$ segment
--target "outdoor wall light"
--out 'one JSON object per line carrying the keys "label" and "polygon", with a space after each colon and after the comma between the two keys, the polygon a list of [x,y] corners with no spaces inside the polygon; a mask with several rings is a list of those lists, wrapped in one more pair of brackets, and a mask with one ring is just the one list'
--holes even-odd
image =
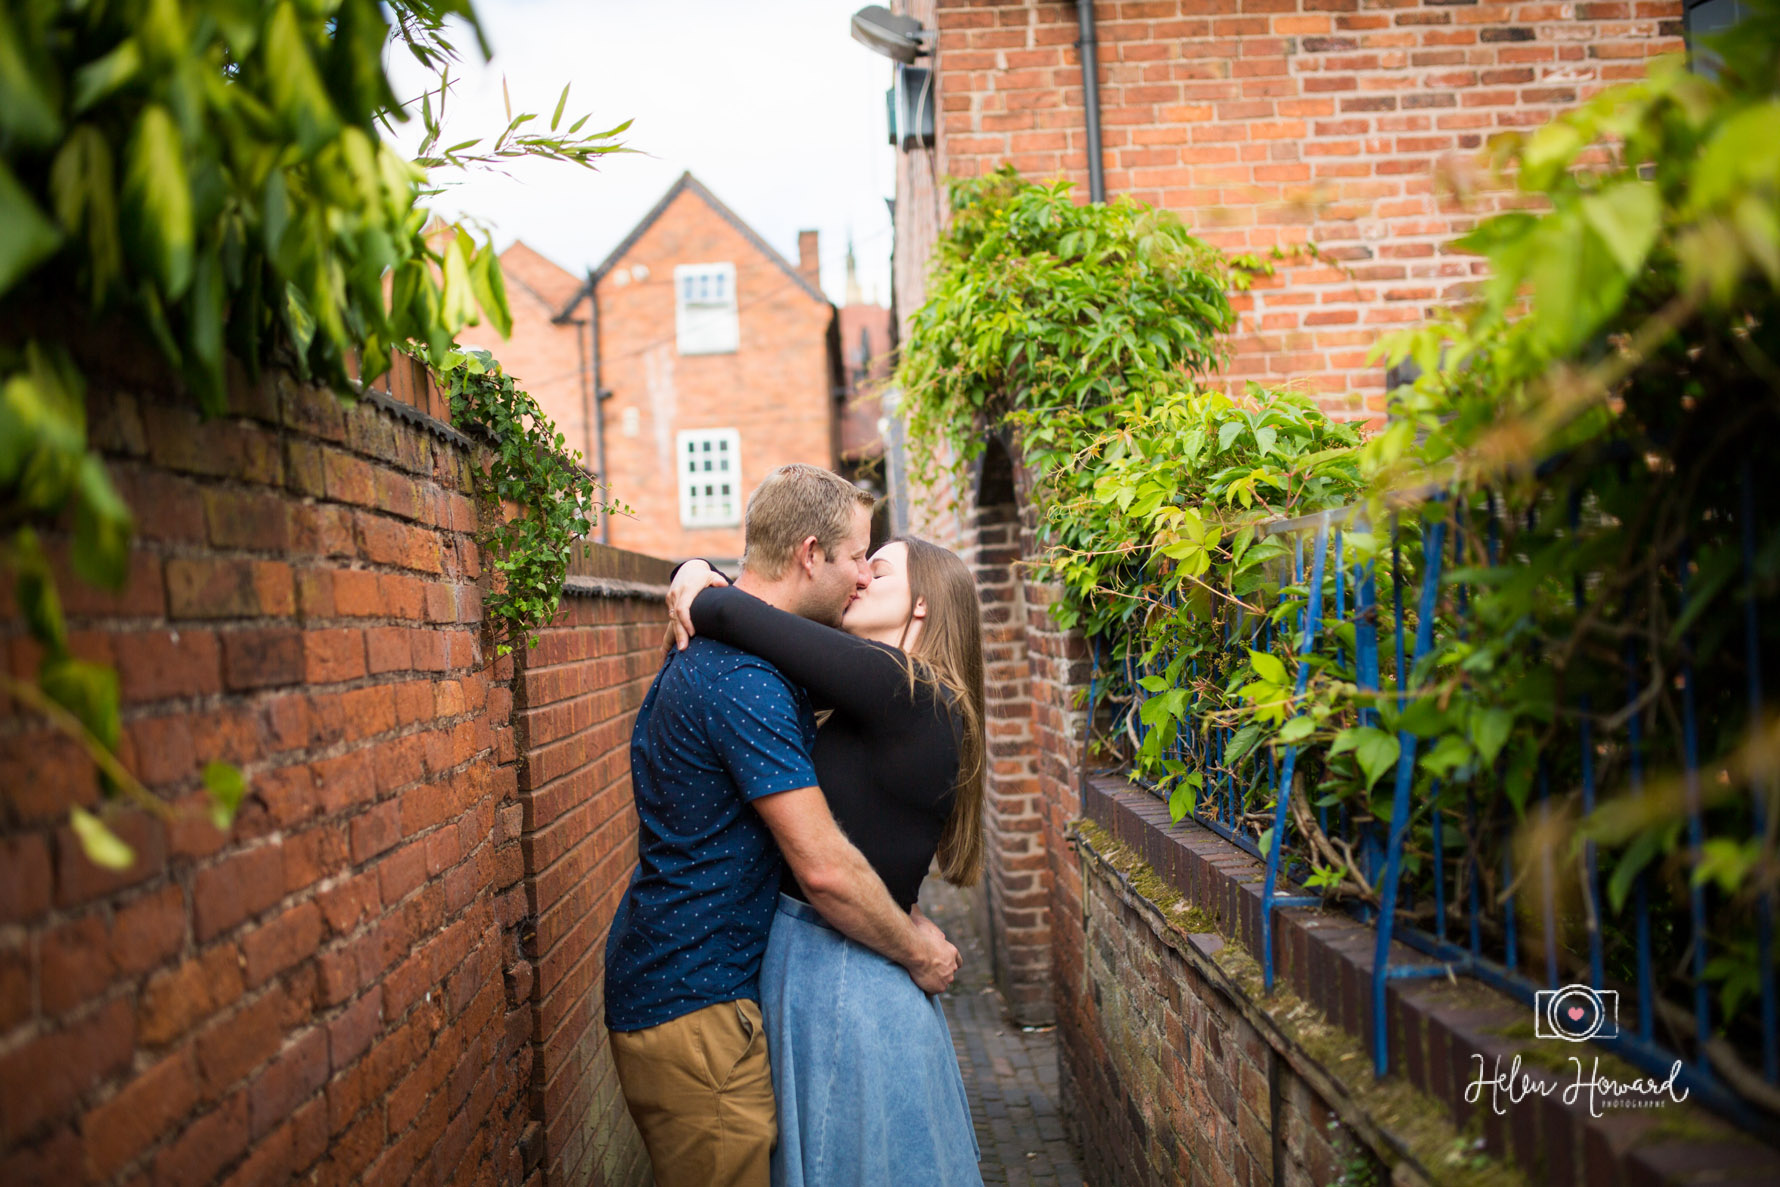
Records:
{"label": "outdoor wall light", "polygon": [[851,19],[851,36],[874,52],[906,65],[914,62],[916,58],[928,52],[928,44],[934,32],[927,30],[914,18],[894,14],[883,5],[870,5],[856,12]]}

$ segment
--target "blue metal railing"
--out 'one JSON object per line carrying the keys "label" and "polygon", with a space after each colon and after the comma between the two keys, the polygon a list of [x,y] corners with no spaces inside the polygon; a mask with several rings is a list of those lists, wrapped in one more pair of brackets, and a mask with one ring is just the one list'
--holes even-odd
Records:
{"label": "blue metal railing", "polygon": [[[1473,786],[1454,796],[1429,772],[1418,780],[1418,735],[1400,726],[1388,811],[1295,788],[1304,779],[1306,747],[1296,742],[1238,754],[1229,717],[1201,706],[1206,682],[1244,662],[1247,649],[1274,650],[1274,614],[1258,614],[1232,595],[1235,613],[1222,613],[1224,657],[1196,656],[1180,675],[1189,686],[1187,710],[1170,754],[1203,779],[1192,819],[1264,862],[1260,961],[1267,989],[1274,987],[1276,911],[1341,906],[1377,928],[1369,1013],[1375,1073],[1389,1072],[1388,992],[1392,980],[1466,975],[1531,1004],[1573,979],[1591,991],[1621,993],[1635,1000],[1637,1017],[1592,1040],[1660,1081],[1680,1062],[1676,1084],[1705,1104],[1750,1129],[1772,1122],[1725,1078],[1708,971],[1715,942],[1711,891],[1700,877],[1658,888],[1647,869],[1635,875],[1624,910],[1605,923],[1598,852],[1593,839],[1579,847],[1583,943],[1565,945],[1561,925],[1575,914],[1559,907],[1552,845],[1537,846],[1537,871],[1526,871],[1515,859],[1500,803],[1482,810]],[[1294,629],[1277,640],[1296,660],[1295,703],[1305,698],[1322,638],[1357,688],[1393,700],[1400,719],[1415,694],[1415,674],[1443,633],[1466,639],[1475,628],[1467,579],[1525,559],[1502,555],[1504,535],[1497,498],[1485,494],[1480,508],[1467,498],[1442,499],[1446,517],[1406,526],[1391,517],[1389,550],[1354,547],[1346,538],[1367,526],[1352,508],[1263,525],[1267,534],[1294,536],[1290,570],[1279,573],[1280,597],[1303,598]],[[1603,729],[1586,690],[1572,699],[1574,726],[1554,732],[1562,744],[1539,756],[1526,816],[1551,824],[1554,774],[1575,790],[1584,815],[1611,796],[1645,791],[1650,749],[1642,700],[1657,658],[1641,653],[1629,635],[1623,647],[1625,702],[1620,729]],[[1679,633],[1677,752],[1683,793],[1683,851],[1689,872],[1698,871],[1709,828],[1701,791],[1701,729],[1691,637]],[[1113,692],[1112,726],[1142,744],[1147,734],[1140,677],[1161,673],[1175,654],[1153,654],[1146,664],[1135,641],[1098,638],[1090,700],[1106,712],[1103,696]],[[1296,889],[1316,860],[1294,833],[1293,796],[1312,795],[1316,827],[1351,852],[1377,903],[1338,901]],[[1755,914],[1759,1019],[1719,1020],[1757,1041],[1760,1078],[1780,1085],[1773,934],[1774,894],[1760,895]],[[1754,516],[1749,474],[1744,472],[1740,557],[1747,593],[1742,621],[1748,724],[1763,720],[1761,608],[1756,605]],[[1676,964],[1680,954],[1688,1008],[1664,1005],[1654,970]],[[1747,836],[1766,836],[1769,788],[1753,787]],[[1685,549],[1672,567],[1676,615],[1689,595]],[[1523,964],[1521,912],[1537,923],[1538,958]],[[1376,570],[1389,555],[1390,602],[1379,604]],[[1578,576],[1568,599],[1580,616],[1588,594]],[[1601,783],[1600,757],[1614,755],[1612,786]],[[1382,656],[1378,634],[1388,613],[1391,650]],[[1358,725],[1379,725],[1378,710],[1361,708]],[[1477,550],[1482,569],[1466,569],[1466,546]],[[1579,508],[1573,499],[1567,526],[1577,532]],[[1453,925],[1461,925],[1462,944],[1448,938]],[[1379,553],[1348,566],[1345,557]]]}

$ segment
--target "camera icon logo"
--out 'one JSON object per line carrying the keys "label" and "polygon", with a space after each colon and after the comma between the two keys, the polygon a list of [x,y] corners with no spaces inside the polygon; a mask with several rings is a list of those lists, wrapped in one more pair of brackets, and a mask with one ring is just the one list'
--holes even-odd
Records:
{"label": "camera icon logo", "polygon": [[1619,1033],[1617,1018],[1619,999],[1618,991],[1596,990],[1586,985],[1572,984],[1559,989],[1535,991],[1535,1038],[1582,1042],[1597,1038],[1616,1038]]}

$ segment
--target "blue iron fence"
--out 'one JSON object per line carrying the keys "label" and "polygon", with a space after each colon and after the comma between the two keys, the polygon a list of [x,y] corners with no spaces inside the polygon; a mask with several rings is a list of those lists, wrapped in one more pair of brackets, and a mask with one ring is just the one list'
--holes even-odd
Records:
{"label": "blue iron fence", "polygon": [[[1591,514],[1584,494],[1514,513],[1494,494],[1434,499],[1435,516],[1390,514],[1388,549],[1355,507],[1269,523],[1261,530],[1293,542],[1270,589],[1217,600],[1223,648],[1172,665],[1189,707],[1165,755],[1200,778],[1191,818],[1264,862],[1261,963],[1267,988],[1273,988],[1275,912],[1308,907],[1344,908],[1377,928],[1371,1006],[1375,1074],[1390,1070],[1387,988],[1393,980],[1468,975],[1550,1014],[1581,1008],[1594,1042],[1659,1080],[1680,1060],[1677,1086],[1745,1128],[1771,1127],[1780,1069],[1771,883],[1749,903],[1699,876],[1710,843],[1762,841],[1764,861],[1774,859],[1773,781],[1757,768],[1746,797],[1702,796],[1702,781],[1742,777],[1727,766],[1730,740],[1764,728],[1764,609],[1759,590],[1752,476],[1743,471],[1733,570],[1714,562],[1715,609],[1741,598],[1740,626],[1713,622],[1713,657],[1741,651],[1712,671],[1743,670],[1741,702],[1716,688],[1705,720],[1696,678],[1701,620],[1688,614],[1690,583],[1704,579],[1685,538],[1651,561],[1650,585],[1674,613],[1657,636],[1613,622],[1615,607],[1596,604],[1587,573],[1555,600],[1611,648],[1598,647],[1561,682],[1563,710],[1544,722],[1516,722],[1542,731],[1537,764],[1524,803],[1495,793],[1488,770],[1448,781],[1417,762],[1424,742],[1404,720],[1440,644],[1513,625],[1478,623],[1473,610],[1480,584],[1512,582],[1527,569],[1536,531],[1543,546],[1587,548]],[[1399,755],[1379,794],[1359,798],[1317,794],[1333,760],[1326,740],[1243,747],[1220,682],[1247,663],[1249,649],[1284,655],[1295,663],[1294,703],[1302,703],[1314,674],[1352,681],[1359,725],[1380,726],[1392,707]],[[1141,747],[1150,729],[1141,708],[1179,655],[1167,635],[1097,638],[1091,699],[1108,737]],[[1604,896],[1602,847],[1590,836],[1575,846],[1564,822],[1611,803],[1645,803],[1659,772],[1680,791],[1669,863],[1633,851],[1665,836],[1662,819],[1612,856],[1618,895]],[[1348,860],[1372,895],[1308,891],[1304,880]],[[1582,884],[1574,901],[1559,891],[1571,875]],[[1609,1004],[1622,997],[1633,1006],[1617,1021]],[[1406,963],[1393,939],[1419,955]]]}

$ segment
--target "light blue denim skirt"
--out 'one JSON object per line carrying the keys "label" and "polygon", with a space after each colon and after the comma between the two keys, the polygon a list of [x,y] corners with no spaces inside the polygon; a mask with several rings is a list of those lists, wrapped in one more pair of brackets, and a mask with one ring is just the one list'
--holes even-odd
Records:
{"label": "light blue denim skirt", "polygon": [[813,907],[781,895],[763,964],[760,987],[779,1122],[779,1141],[771,1159],[773,1187],[979,1187],[979,1153],[960,1070],[939,999],[925,994],[900,966],[833,930]]}

